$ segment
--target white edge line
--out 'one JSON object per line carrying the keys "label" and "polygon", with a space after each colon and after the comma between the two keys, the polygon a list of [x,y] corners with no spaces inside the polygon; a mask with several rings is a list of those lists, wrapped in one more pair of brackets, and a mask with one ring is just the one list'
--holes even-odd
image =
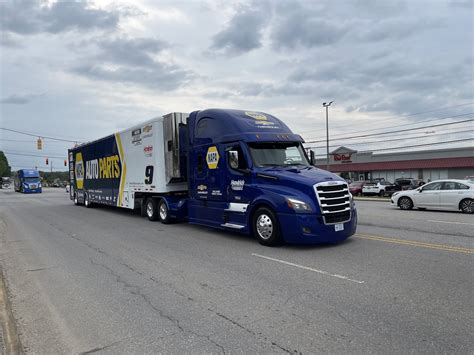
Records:
{"label": "white edge line", "polygon": [[287,265],[295,267],[306,270],[311,271],[325,275],[330,276],[348,281],[354,282],[360,284],[366,283],[363,281],[356,280],[345,276],[336,274],[332,274],[328,272],[297,264],[282,260],[262,255],[254,253],[250,255],[254,256],[269,260],[278,262]]}
{"label": "white edge line", "polygon": [[460,222],[444,221],[434,220],[428,220],[428,222],[442,223],[449,224],[455,224],[466,225],[470,225],[474,226],[474,224],[470,223]]}

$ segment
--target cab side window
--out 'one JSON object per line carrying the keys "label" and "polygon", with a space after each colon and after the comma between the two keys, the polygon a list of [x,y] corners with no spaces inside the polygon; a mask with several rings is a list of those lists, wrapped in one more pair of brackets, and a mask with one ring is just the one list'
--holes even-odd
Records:
{"label": "cab side window", "polygon": [[248,168],[248,166],[244,156],[243,151],[240,145],[236,145],[225,150],[229,151],[233,151],[237,152],[237,156],[232,155],[228,155],[228,160],[227,164],[230,169],[236,170],[240,170]]}

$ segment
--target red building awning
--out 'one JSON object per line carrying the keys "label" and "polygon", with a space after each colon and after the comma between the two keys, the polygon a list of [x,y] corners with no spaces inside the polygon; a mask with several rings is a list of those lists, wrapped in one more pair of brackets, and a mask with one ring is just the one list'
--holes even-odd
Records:
{"label": "red building awning", "polygon": [[[381,162],[357,163],[331,164],[329,167],[331,172],[348,172],[371,171],[394,170],[409,170],[426,169],[449,168],[474,168],[474,157],[461,157],[457,158],[443,158],[433,159],[413,160],[399,161]],[[319,168],[325,169],[327,165],[318,165]]]}

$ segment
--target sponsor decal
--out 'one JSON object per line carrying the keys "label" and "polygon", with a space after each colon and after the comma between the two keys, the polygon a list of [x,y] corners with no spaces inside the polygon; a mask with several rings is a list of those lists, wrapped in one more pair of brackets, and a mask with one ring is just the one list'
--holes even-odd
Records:
{"label": "sponsor decal", "polygon": [[86,161],[85,178],[89,180],[100,179],[116,179],[120,178],[121,174],[120,164],[119,166],[120,159],[118,155],[110,156]]}
{"label": "sponsor decal", "polygon": [[150,157],[152,156],[153,152],[153,146],[145,146],[143,150],[144,150],[144,152],[145,156]]}
{"label": "sponsor decal", "polygon": [[132,131],[132,144],[136,145],[140,145],[141,143],[142,138],[141,135],[141,128],[139,128]]}
{"label": "sponsor decal", "polygon": [[212,196],[222,196],[222,192],[219,190],[212,190],[211,193]]}
{"label": "sponsor decal", "polygon": [[152,128],[153,130],[153,126],[150,124],[148,124],[144,126],[142,130],[143,138],[147,138],[152,136],[153,135]]}
{"label": "sponsor decal", "polygon": [[245,112],[245,116],[246,115],[256,120],[261,121],[267,121],[268,119],[266,115],[262,113],[258,112]]}
{"label": "sponsor decal", "polygon": [[245,181],[243,180],[231,180],[231,189],[235,191],[242,191],[244,187],[245,183]]}
{"label": "sponsor decal", "polygon": [[83,153],[79,152],[77,154],[76,152],[75,172],[76,183],[78,189],[83,189],[84,173],[84,165],[83,161],[82,154]]}
{"label": "sponsor decal", "polygon": [[211,146],[210,148],[209,146],[206,156],[206,161],[209,169],[216,169],[218,165],[219,159],[220,158],[216,146]]}
{"label": "sponsor decal", "polygon": [[198,195],[207,195],[208,191],[207,189],[207,185],[200,184],[202,185],[198,185],[197,188],[198,192],[197,190]]}

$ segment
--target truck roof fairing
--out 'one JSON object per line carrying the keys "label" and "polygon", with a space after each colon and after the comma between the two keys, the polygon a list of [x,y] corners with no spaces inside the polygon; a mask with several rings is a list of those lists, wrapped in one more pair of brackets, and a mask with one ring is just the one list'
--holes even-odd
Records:
{"label": "truck roof fairing", "polygon": [[274,116],[266,113],[261,112],[227,109],[207,109],[205,110],[192,112],[190,115],[189,124],[192,131],[191,137],[194,137],[192,144],[200,144],[221,143],[234,141],[257,142],[279,141],[298,142],[304,142],[301,136],[295,134],[280,120]]}

